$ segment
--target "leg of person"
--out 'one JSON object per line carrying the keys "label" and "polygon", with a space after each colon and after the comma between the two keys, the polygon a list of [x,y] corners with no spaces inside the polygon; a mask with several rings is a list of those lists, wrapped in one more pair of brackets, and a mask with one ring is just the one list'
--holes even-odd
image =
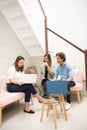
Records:
{"label": "leg of person", "polygon": [[[31,96],[31,92],[28,88],[24,90],[25,95],[25,99],[24,112],[31,113],[31,114],[36,113],[32,110],[29,110],[29,104]],[[25,84],[24,86],[26,86]]]}
{"label": "leg of person", "polygon": [[28,84],[30,85],[29,88],[32,94],[41,102],[46,103],[51,103],[55,101],[51,99],[46,99],[40,96],[37,92],[32,84]]}
{"label": "leg of person", "polygon": [[47,96],[46,87],[46,83],[47,79],[43,79],[41,83],[43,88],[43,92],[44,91],[42,98],[43,96],[44,98]]}
{"label": "leg of person", "polygon": [[[69,93],[66,97],[67,102],[66,105],[66,110],[70,109],[71,105],[71,95]],[[70,92],[70,87],[74,87],[75,86],[75,82],[71,81],[69,82],[68,83],[68,88]]]}
{"label": "leg of person", "polygon": [[35,113],[33,110],[29,110],[29,105],[31,94],[31,92],[29,88],[29,85],[24,84],[20,86],[19,85],[15,85],[10,83],[8,84],[7,85],[7,90],[10,92],[24,92],[25,94],[25,99],[24,112],[30,113],[32,113],[30,114]]}
{"label": "leg of person", "polygon": [[30,85],[28,84],[23,84],[21,87],[21,92],[22,90],[25,94],[25,99],[24,112],[28,113],[33,114],[36,112],[32,110],[29,110],[29,104],[31,96],[31,90],[29,89]]}
{"label": "leg of person", "polygon": [[41,84],[40,84],[39,89],[39,93],[42,97],[44,94],[43,85]]}
{"label": "leg of person", "polygon": [[[30,102],[31,92],[40,102],[47,103],[51,103],[55,101],[51,99],[46,99],[41,97],[37,92],[32,84],[26,84],[20,85],[22,86],[12,84],[8,84],[7,86],[7,90],[10,92],[24,92],[25,94],[25,105],[27,108],[26,109],[26,113],[29,105],[28,102]],[[31,111],[33,110],[29,111],[31,113],[35,113]]]}
{"label": "leg of person", "polygon": [[69,103],[70,105],[71,101],[71,95],[69,94],[67,95],[66,96],[67,103]]}
{"label": "leg of person", "polygon": [[67,110],[69,110],[71,106],[71,100],[70,95],[69,93],[66,97],[67,103],[66,101],[65,108]]}

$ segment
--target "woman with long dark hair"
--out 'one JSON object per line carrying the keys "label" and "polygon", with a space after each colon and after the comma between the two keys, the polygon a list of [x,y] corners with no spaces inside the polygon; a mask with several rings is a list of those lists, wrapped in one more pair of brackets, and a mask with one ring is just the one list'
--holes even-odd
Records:
{"label": "woman with long dark hair", "polygon": [[52,62],[51,55],[47,53],[46,53],[43,58],[43,63],[40,68],[41,82],[40,88],[41,94],[44,98],[47,94],[46,89],[46,81],[49,80],[53,79],[54,77],[54,65],[53,67]]}
{"label": "woman with long dark hair", "polygon": [[44,102],[47,103],[52,101],[43,98],[38,94],[34,87],[31,83],[27,84],[24,83],[20,81],[20,78],[21,76],[24,72],[24,61],[25,61],[24,57],[20,56],[18,56],[15,61],[13,65],[9,68],[8,73],[7,88],[8,91],[11,92],[24,92],[25,94],[25,99],[24,112],[31,113],[31,114],[35,113],[34,111],[29,109],[29,104],[31,96],[32,93],[40,102]]}

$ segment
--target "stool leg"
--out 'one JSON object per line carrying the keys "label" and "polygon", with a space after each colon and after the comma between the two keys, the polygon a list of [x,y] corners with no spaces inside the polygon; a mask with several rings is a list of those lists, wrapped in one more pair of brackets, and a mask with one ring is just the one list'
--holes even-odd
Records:
{"label": "stool leg", "polygon": [[80,92],[78,90],[77,95],[78,102],[80,105]]}
{"label": "stool leg", "polygon": [[55,104],[52,104],[53,110],[54,119],[54,123],[55,129],[57,129],[56,118],[56,111]]}
{"label": "stool leg", "polygon": [[[59,113],[56,103],[54,103],[56,112],[57,118],[59,118]],[[48,104],[47,112],[47,116],[48,118],[50,107],[52,106],[49,106],[53,104]]]}
{"label": "stool leg", "polygon": [[43,118],[44,111],[45,105],[46,104],[42,103],[42,108],[41,115],[40,122],[42,122]]}
{"label": "stool leg", "polygon": [[61,113],[62,111],[62,105],[61,96],[59,94],[59,97],[60,107]]}
{"label": "stool leg", "polygon": [[83,96],[82,91],[79,91],[80,95],[80,98],[84,97]]}
{"label": "stool leg", "polygon": [[67,121],[68,120],[66,112],[64,99],[64,95],[61,95],[61,98],[64,111],[65,120]]}
{"label": "stool leg", "polygon": [[48,104],[47,108],[48,106],[47,111],[47,115],[46,115],[48,118],[50,108],[51,106],[50,105],[52,104]]}
{"label": "stool leg", "polygon": [[2,108],[0,108],[0,128],[2,124]]}
{"label": "stool leg", "polygon": [[57,118],[59,118],[59,113],[56,103],[54,104],[55,106]]}

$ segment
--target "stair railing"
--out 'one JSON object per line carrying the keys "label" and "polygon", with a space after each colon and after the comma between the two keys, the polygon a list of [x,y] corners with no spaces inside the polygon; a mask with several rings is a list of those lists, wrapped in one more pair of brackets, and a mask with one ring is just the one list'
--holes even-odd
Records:
{"label": "stair railing", "polygon": [[85,65],[85,74],[86,80],[84,81],[86,84],[86,91],[87,89],[87,50],[83,50],[68,40],[58,34],[49,28],[47,26],[47,18],[45,12],[41,3],[40,0],[38,0],[39,4],[40,4],[41,10],[43,14],[45,19],[44,19],[45,33],[45,51],[47,54],[48,50],[48,31],[49,31],[60,38],[65,41],[72,46],[81,52],[84,53]]}

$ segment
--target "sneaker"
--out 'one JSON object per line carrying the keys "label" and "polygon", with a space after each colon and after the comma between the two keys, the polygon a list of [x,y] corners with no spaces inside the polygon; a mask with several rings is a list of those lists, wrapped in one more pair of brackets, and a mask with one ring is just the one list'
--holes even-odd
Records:
{"label": "sneaker", "polygon": [[70,109],[71,105],[70,103],[65,103],[65,109],[68,111]]}

